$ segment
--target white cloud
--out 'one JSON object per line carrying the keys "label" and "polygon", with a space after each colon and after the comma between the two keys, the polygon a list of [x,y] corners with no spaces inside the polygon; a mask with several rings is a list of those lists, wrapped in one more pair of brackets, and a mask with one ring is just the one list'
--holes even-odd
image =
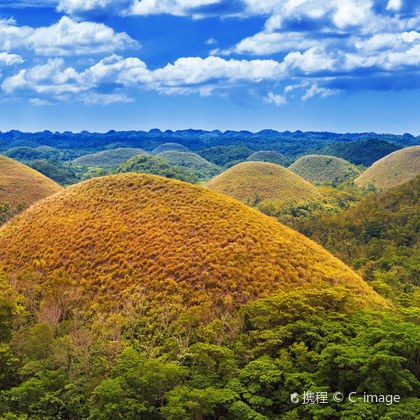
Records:
{"label": "white cloud", "polygon": [[207,44],[205,45],[212,45],[217,44],[217,40],[212,37],[208,39],[207,39],[205,43]]}
{"label": "white cloud", "polygon": [[219,3],[221,0],[144,0],[140,1],[136,1],[132,7],[129,13],[136,15],[167,14],[178,15],[186,15],[191,12],[196,8],[203,6],[206,6]]}
{"label": "white cloud", "polygon": [[273,104],[277,106],[285,105],[287,102],[286,96],[278,94],[274,94],[273,92],[269,92],[269,93],[265,99],[264,97],[265,102]]}
{"label": "white cloud", "polygon": [[325,97],[333,95],[338,94],[340,91],[336,89],[329,89],[321,87],[317,87],[319,86],[317,84],[313,84],[306,92],[302,98],[303,102],[310,98],[317,96]]}
{"label": "white cloud", "polygon": [[14,54],[10,54],[6,52],[1,52],[0,55],[0,65],[4,65],[8,66],[16,64],[19,64],[24,62],[23,58],[19,55]]}
{"label": "white cloud", "polygon": [[77,22],[68,17],[64,16],[59,22],[48,27],[33,28],[26,26],[18,27],[13,20],[4,20],[0,21],[0,48],[9,51],[13,49],[24,48],[33,50],[40,55],[53,55],[57,56],[78,55],[101,53],[107,53],[127,48],[137,47],[140,45],[125,33],[115,33],[113,29],[101,24],[90,22]]}

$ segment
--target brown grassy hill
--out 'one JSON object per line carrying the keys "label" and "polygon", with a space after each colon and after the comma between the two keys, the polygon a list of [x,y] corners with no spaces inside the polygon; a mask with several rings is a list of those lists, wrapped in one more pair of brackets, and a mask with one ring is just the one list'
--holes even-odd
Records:
{"label": "brown grassy hill", "polygon": [[206,187],[214,191],[225,194],[245,203],[253,205],[267,199],[272,200],[287,201],[293,199],[300,201],[311,199],[318,199],[322,196],[317,188],[299,176],[287,169],[279,165],[263,162],[243,162],[230,168],[207,183]]}
{"label": "brown grassy hill", "polygon": [[62,190],[62,187],[39,172],[21,163],[7,157],[0,155],[0,203],[8,203],[13,211],[19,205],[26,207],[39,200]]}
{"label": "brown grassy hill", "polygon": [[145,153],[142,149],[138,148],[118,148],[82,156],[73,160],[72,164],[75,166],[100,167],[118,166],[122,163],[137,155]]}
{"label": "brown grassy hill", "polygon": [[356,186],[363,187],[373,183],[377,190],[386,190],[406,182],[416,177],[420,172],[420,146],[412,146],[394,152],[377,161],[355,180]]}
{"label": "brown grassy hill", "polygon": [[29,273],[41,283],[41,287],[52,273],[60,271],[68,274],[82,289],[84,295],[94,297],[105,305],[128,296],[136,289],[143,288],[146,296],[162,303],[181,303],[187,306],[208,302],[216,305],[228,302],[236,304],[297,286],[341,285],[350,289],[364,301],[382,303],[381,298],[349,268],[314,242],[273,219],[230,198],[198,186],[157,176],[128,173],[92,179],[70,187],[63,191],[38,203],[0,229],[0,267],[19,284]]}
{"label": "brown grassy hill", "polygon": [[308,181],[330,182],[334,181],[341,182],[353,179],[359,175],[361,171],[356,167],[344,159],[332,156],[320,155],[305,155],[289,166],[289,169]]}

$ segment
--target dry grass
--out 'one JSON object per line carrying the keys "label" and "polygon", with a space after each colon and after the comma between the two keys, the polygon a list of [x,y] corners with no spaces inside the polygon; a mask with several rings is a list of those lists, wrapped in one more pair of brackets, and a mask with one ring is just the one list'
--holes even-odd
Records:
{"label": "dry grass", "polygon": [[155,301],[164,303],[175,302],[188,306],[209,302],[216,305],[225,302],[239,304],[280,291],[300,286],[305,288],[322,285],[341,285],[349,289],[365,303],[382,303],[381,298],[349,268],[314,242],[273,219],[230,198],[197,186],[152,175],[142,175],[129,173],[92,179],[73,186],[36,204],[0,229],[0,268],[19,282],[25,273],[38,273],[41,285],[50,274],[59,271],[65,272],[80,285],[84,294],[105,305],[126,298],[136,288],[144,288],[146,295]]}
{"label": "dry grass", "polygon": [[355,180],[356,186],[363,187],[373,183],[377,190],[386,190],[409,181],[417,176],[420,172],[420,146],[412,146],[394,152],[377,161]]}
{"label": "dry grass", "polygon": [[293,199],[298,201],[302,201],[321,198],[321,194],[317,188],[289,170],[279,165],[263,162],[244,162],[230,168],[206,184],[207,188],[227,195],[247,204],[253,205],[265,200],[287,201]]}
{"label": "dry grass", "polygon": [[56,183],[39,172],[21,163],[7,157],[0,155],[0,203],[8,203],[14,211],[18,205],[26,207],[39,200],[64,189]]}

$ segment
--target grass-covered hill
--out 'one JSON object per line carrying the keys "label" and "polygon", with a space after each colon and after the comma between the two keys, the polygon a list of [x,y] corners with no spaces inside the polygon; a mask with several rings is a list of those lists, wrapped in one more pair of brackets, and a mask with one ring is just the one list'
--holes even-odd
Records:
{"label": "grass-covered hill", "polygon": [[280,153],[275,151],[259,151],[251,154],[246,160],[249,161],[256,161],[272,163],[280,165],[286,167],[290,165],[292,161],[287,157]]}
{"label": "grass-covered hill", "polygon": [[230,168],[207,183],[205,186],[211,190],[225,194],[245,203],[251,205],[255,205],[265,200],[270,200],[287,201],[291,200],[302,201],[313,199],[318,199],[322,196],[318,189],[307,181],[282,166],[270,163],[262,162],[243,162]]}
{"label": "grass-covered hill", "polygon": [[73,166],[100,167],[106,167],[119,166],[122,162],[126,161],[134,156],[145,153],[142,149],[136,148],[117,148],[115,149],[107,150],[92,154],[81,156],[72,161]]}
{"label": "grass-covered hill", "polygon": [[224,167],[229,167],[246,160],[248,156],[252,154],[253,150],[243,145],[232,145],[228,146],[216,146],[198,151],[197,153],[204,158],[209,161],[219,166]]}
{"label": "grass-covered hill", "polygon": [[167,178],[176,179],[195,184],[199,182],[199,178],[192,172],[183,167],[170,164],[164,160],[156,156],[149,154],[143,154],[134,157],[123,163],[120,166],[117,170],[118,173],[124,173],[129,172],[159,175]]}
{"label": "grass-covered hill", "polygon": [[195,153],[191,152],[172,151],[168,151],[157,154],[157,156],[172,165],[181,166],[194,173],[201,178],[205,179],[209,179],[220,173],[221,169],[214,164],[201,157],[201,156]]}
{"label": "grass-covered hill", "polygon": [[420,172],[420,146],[413,146],[411,147],[405,148],[392,153],[377,161],[356,179],[355,180],[356,185],[363,187],[373,184],[377,190],[385,190],[406,182],[416,177]]}
{"label": "grass-covered hill", "polygon": [[48,160],[35,160],[28,163],[28,166],[36,170],[59,184],[64,186],[73,184],[79,182],[79,180],[71,167],[64,166],[61,162],[57,161],[52,162]]}
{"label": "grass-covered hill", "polygon": [[164,152],[171,151],[189,152],[189,149],[185,146],[181,144],[172,142],[167,142],[169,143],[164,143],[158,146],[154,149],[153,149],[151,153],[155,155],[157,155]]}
{"label": "grass-covered hill", "polygon": [[365,279],[373,283],[378,290],[386,294],[392,290],[395,294],[413,292],[412,286],[420,287],[420,175],[417,178],[398,186],[383,192],[368,194],[361,202],[342,213],[331,217],[327,216],[316,218],[309,218],[296,226],[303,233],[328,249],[341,259],[360,271]]}
{"label": "grass-covered hill", "polygon": [[350,269],[319,246],[302,235],[271,218],[230,198],[201,187],[152,175],[119,174],[89,180],[75,185],[36,204],[4,226],[0,231],[0,267],[8,275],[12,275],[18,287],[29,275],[34,287],[47,287],[48,279],[55,273],[69,276],[79,287],[83,296],[90,296],[94,301],[112,309],[117,301],[121,303],[140,290],[144,296],[156,303],[191,305],[233,306],[294,287],[344,286],[368,305],[382,302],[381,298]]}
{"label": "grass-covered hill", "polygon": [[362,140],[354,142],[333,143],[316,150],[316,154],[340,157],[356,165],[362,165],[366,167],[370,166],[376,161],[389,154],[401,148],[401,147],[383,140],[375,139],[370,139],[368,140]]}
{"label": "grass-covered hill", "polygon": [[11,211],[15,210],[19,206],[26,207],[43,198],[63,190],[58,184],[37,171],[21,163],[7,157],[0,155],[0,204],[9,204]]}
{"label": "grass-covered hill", "polygon": [[300,158],[289,167],[289,169],[303,178],[309,181],[330,182],[341,182],[354,179],[362,172],[356,167],[343,159],[332,156],[316,155],[308,155]]}

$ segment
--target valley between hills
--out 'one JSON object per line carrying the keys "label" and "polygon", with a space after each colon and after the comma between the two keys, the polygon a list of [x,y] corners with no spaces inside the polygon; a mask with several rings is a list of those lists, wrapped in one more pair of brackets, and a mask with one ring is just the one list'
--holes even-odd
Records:
{"label": "valley between hills", "polygon": [[[365,133],[347,134],[262,131],[258,133],[192,130],[168,131],[153,130],[148,132],[66,133],[0,133],[0,419],[252,419],[256,420],[343,419],[417,419],[420,414],[420,250],[420,137]],[[400,396],[398,405],[333,400],[335,392]],[[328,404],[295,404],[290,395],[302,398],[308,390],[328,399]]]}

